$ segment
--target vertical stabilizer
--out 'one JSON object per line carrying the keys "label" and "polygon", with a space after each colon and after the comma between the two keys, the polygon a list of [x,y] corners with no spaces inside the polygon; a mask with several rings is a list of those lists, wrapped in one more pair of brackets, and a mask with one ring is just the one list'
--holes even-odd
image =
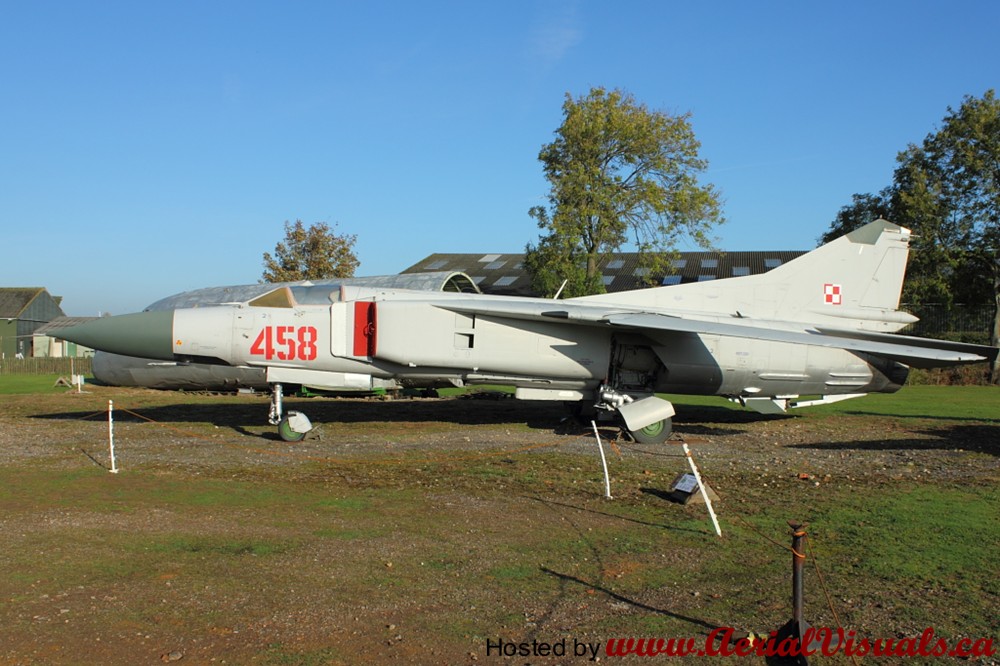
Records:
{"label": "vertical stabilizer", "polygon": [[756,290],[772,287],[785,292],[773,315],[779,319],[815,320],[816,316],[847,320],[858,320],[855,325],[865,328],[865,323],[897,323],[893,330],[914,319],[910,316],[897,312],[908,256],[910,231],[884,220],[877,220],[763,275],[754,276]]}
{"label": "vertical stabilizer", "polygon": [[880,219],[820,247],[764,274],[581,298],[583,302],[599,302],[773,320],[810,322],[840,328],[855,328],[878,331],[895,331],[916,320],[913,316],[897,311],[908,257],[910,230]]}

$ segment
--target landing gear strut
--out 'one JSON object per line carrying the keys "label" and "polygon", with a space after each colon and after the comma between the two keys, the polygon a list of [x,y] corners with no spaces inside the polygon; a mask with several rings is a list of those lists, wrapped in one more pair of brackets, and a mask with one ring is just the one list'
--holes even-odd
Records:
{"label": "landing gear strut", "polygon": [[672,432],[672,417],[675,412],[670,402],[651,395],[636,399],[609,386],[603,386],[598,392],[598,399],[594,407],[602,410],[617,411],[630,435],[635,441],[645,444],[661,444],[669,438]]}
{"label": "landing gear strut", "polygon": [[303,440],[307,433],[313,429],[311,423],[306,415],[297,411],[290,411],[283,414],[283,388],[281,383],[275,383],[271,385],[272,391],[270,408],[268,420],[270,424],[278,426],[278,433],[282,440],[289,442],[297,442]]}

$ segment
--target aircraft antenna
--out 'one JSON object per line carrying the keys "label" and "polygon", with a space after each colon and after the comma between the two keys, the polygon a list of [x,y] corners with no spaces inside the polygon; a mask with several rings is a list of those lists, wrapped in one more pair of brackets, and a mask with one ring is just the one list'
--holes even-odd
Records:
{"label": "aircraft antenna", "polygon": [[553,295],[553,300],[558,300],[559,297],[562,292],[568,281],[568,279],[564,279],[564,280],[554,296]]}

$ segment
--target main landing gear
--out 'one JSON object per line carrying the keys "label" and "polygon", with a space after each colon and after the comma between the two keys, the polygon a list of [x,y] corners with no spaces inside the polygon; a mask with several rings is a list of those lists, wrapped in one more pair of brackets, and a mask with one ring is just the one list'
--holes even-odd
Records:
{"label": "main landing gear", "polygon": [[305,414],[297,411],[289,411],[283,414],[283,386],[279,382],[271,385],[272,391],[269,415],[268,420],[270,424],[278,426],[278,433],[282,440],[289,442],[298,442],[304,439],[307,433],[312,430],[311,422]]}
{"label": "main landing gear", "polygon": [[666,418],[655,422],[638,430],[628,430],[629,434],[636,442],[644,444],[661,444],[668,440],[672,432],[672,418]]}
{"label": "main landing gear", "polygon": [[670,402],[651,395],[637,399],[608,386],[603,386],[598,392],[598,399],[595,405],[598,410],[617,411],[631,437],[637,442],[644,444],[662,444],[669,438],[672,432],[672,420],[675,410]]}

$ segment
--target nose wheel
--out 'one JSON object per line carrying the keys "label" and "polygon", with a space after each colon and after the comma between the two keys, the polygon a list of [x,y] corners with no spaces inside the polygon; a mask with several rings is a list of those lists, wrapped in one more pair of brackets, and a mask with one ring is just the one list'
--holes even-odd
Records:
{"label": "nose wheel", "polygon": [[268,421],[273,425],[277,425],[279,435],[284,442],[298,442],[303,440],[308,432],[312,430],[311,422],[305,414],[295,411],[283,412],[283,386],[279,383],[274,383],[272,387],[271,403]]}
{"label": "nose wheel", "polygon": [[281,439],[287,442],[298,442],[304,439],[306,435],[312,428],[311,424],[308,418],[300,412],[294,411],[290,411],[281,419],[278,425],[278,432]]}

